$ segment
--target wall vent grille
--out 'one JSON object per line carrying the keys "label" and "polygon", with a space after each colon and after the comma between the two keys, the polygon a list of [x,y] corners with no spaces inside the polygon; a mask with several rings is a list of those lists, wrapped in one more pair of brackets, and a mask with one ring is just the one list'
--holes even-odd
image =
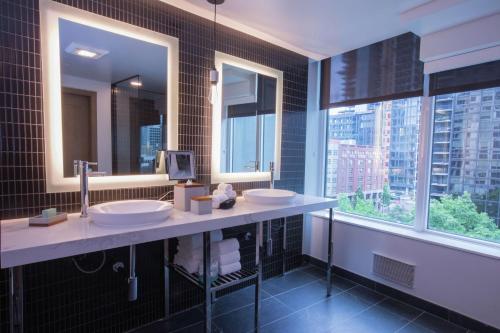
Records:
{"label": "wall vent grille", "polygon": [[373,273],[378,276],[382,278],[401,285],[409,288],[413,288],[414,283],[415,269],[415,265],[409,264],[374,253],[373,256]]}

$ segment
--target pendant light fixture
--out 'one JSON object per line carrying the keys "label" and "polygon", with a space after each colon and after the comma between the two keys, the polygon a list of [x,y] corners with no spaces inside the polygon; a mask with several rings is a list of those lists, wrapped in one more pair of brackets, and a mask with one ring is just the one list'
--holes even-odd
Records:
{"label": "pendant light fixture", "polygon": [[[219,79],[219,74],[216,68],[214,63],[210,71],[209,75],[211,87],[211,95],[210,99],[212,105],[215,104],[215,100],[217,96],[217,86]],[[223,4],[225,0],[207,0],[209,3],[214,5],[214,9],[213,32],[213,54],[215,58],[216,43],[217,41],[216,21],[217,17],[217,5]]]}

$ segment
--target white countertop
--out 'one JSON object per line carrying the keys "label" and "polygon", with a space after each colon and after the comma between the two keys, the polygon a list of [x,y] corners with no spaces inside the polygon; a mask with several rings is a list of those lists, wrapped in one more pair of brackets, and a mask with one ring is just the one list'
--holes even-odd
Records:
{"label": "white countertop", "polygon": [[134,227],[104,227],[96,225],[88,218],[80,218],[78,213],[68,215],[68,221],[47,227],[28,227],[28,218],[1,221],[1,268],[6,268],[98,251],[154,241],[252,223],[325,209],[334,207],[335,202],[331,199],[310,196],[298,195],[293,203],[285,205],[260,205],[249,203],[239,197],[233,209],[226,210],[214,209],[212,214],[200,215],[175,210],[165,222],[150,225]]}

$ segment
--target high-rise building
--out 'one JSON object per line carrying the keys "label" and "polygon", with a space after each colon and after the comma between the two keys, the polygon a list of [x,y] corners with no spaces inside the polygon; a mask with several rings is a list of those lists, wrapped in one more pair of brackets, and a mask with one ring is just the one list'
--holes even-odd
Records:
{"label": "high-rise building", "polygon": [[435,96],[435,121],[432,158],[431,187],[431,197],[438,198],[445,194],[460,194],[466,192],[470,193],[478,209],[488,213],[500,227],[500,190],[498,190],[500,183],[500,88],[487,89]]}

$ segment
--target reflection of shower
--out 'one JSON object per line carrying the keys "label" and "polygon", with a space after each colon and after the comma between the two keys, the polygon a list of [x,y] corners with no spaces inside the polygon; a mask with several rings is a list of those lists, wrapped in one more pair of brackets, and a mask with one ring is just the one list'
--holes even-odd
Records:
{"label": "reflection of shower", "polygon": [[165,94],[151,91],[144,89],[145,83],[143,78],[138,74],[125,79],[112,83],[112,108],[113,174],[151,174],[156,172],[156,161],[157,151],[164,150],[166,133],[164,124],[165,106]]}

